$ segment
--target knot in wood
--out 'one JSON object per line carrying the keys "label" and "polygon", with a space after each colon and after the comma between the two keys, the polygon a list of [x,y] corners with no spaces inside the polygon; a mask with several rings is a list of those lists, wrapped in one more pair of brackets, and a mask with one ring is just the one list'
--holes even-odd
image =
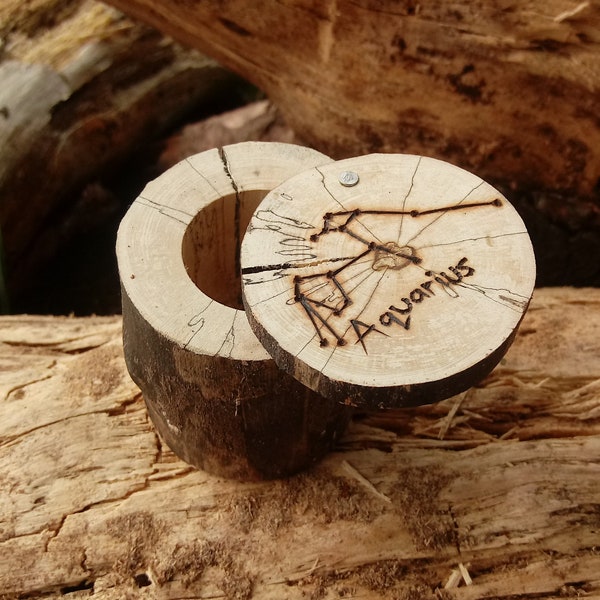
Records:
{"label": "knot in wood", "polygon": [[415,257],[415,250],[410,246],[400,246],[395,242],[391,241],[384,244],[377,246],[372,266],[373,270],[378,271],[386,269],[400,270],[413,262],[412,257]]}

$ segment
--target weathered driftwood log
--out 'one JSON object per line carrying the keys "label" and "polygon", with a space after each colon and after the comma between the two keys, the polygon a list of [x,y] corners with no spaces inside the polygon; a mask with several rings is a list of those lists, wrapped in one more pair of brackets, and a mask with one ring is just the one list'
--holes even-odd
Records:
{"label": "weathered driftwood log", "polygon": [[421,599],[546,598],[600,595],[598,540],[600,493],[600,291],[591,289],[540,289],[505,360],[480,387],[436,405],[367,416],[357,420],[337,450],[310,472],[285,481],[244,484],[222,480],[194,470],[175,458],[155,435],[137,388],[126,375],[121,346],[121,322],[118,317],[80,319],[16,316],[0,320],[0,596],[95,597],[101,599],[144,598],[417,598]]}
{"label": "weathered driftwood log", "polygon": [[23,3],[19,0],[9,0],[0,6],[0,32],[2,36],[2,54],[0,61],[0,224],[9,270],[9,284],[13,293],[25,286],[35,267],[50,257],[65,240],[120,210],[117,200],[109,194],[94,194],[94,183],[130,155],[145,141],[153,139],[204,100],[211,102],[225,88],[231,88],[237,79],[210,60],[178,45],[146,27],[132,22],[114,9],[90,0],[70,0],[58,3],[52,0]]}
{"label": "weathered driftwood log", "polygon": [[210,55],[260,86],[281,108],[288,123],[309,144],[336,158],[376,151],[392,151],[436,156],[467,168],[494,183],[501,181],[519,188],[558,193],[572,203],[546,200],[546,214],[581,225],[581,213],[600,217],[592,202],[597,197],[600,170],[600,125],[598,121],[600,8],[596,2],[567,0],[474,3],[467,0],[451,3],[420,3],[413,0],[358,3],[347,0],[317,1],[293,0],[283,3],[234,1],[181,2],[177,0],[107,0],[114,5]]}

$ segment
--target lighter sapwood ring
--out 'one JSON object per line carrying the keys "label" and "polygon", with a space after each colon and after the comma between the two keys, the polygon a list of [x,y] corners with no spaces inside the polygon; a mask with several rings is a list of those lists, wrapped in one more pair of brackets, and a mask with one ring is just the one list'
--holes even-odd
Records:
{"label": "lighter sapwood ring", "polygon": [[[241,248],[244,303],[251,328],[281,368],[327,398],[370,408],[389,408],[433,403],[470,388],[490,372],[509,348],[530,301],[536,273],[532,244],[522,219],[503,195],[476,175],[442,161],[420,156],[373,154],[319,166],[291,178],[267,195],[253,216]],[[283,240],[295,240],[296,255],[285,257]]]}
{"label": "lighter sapwood ring", "polygon": [[332,161],[314,150],[288,144],[248,142],[203,152],[181,162],[147,185],[123,218],[118,232],[117,253],[122,291],[124,352],[129,373],[142,390],[150,416],[160,434],[175,453],[192,465],[221,476],[248,480],[284,477],[305,468],[321,457],[347,426],[350,410],[320,396],[279,370],[250,329],[242,306],[239,261],[240,241],[253,212],[266,193],[300,171]]}

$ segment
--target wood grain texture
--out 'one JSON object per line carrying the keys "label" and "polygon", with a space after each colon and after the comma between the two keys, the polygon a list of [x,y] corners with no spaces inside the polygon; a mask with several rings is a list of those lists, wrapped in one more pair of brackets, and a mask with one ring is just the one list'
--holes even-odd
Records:
{"label": "wood grain texture", "polygon": [[282,183],[268,194],[253,215],[241,247],[242,287],[247,317],[253,331],[280,368],[325,397],[359,407],[392,408],[435,402],[465,391],[488,374],[506,353],[529,303],[536,279],[535,257],[527,231],[517,212],[500,192],[472,173],[435,159],[403,154],[371,154],[317,166]]}
{"label": "wood grain texture", "polygon": [[434,156],[465,167],[494,182],[501,180],[524,189],[562,191],[567,197],[594,198],[600,166],[600,129],[595,108],[600,87],[598,53],[600,10],[597,2],[570,0],[469,1],[420,3],[413,0],[372,2],[296,0],[274,3],[263,1],[248,3],[243,0],[192,2],[177,0],[108,0],[112,4],[199,49],[260,86],[283,111],[287,121],[306,143],[338,159],[382,150]]}
{"label": "wood grain texture", "polygon": [[285,481],[241,484],[212,477],[179,461],[155,434],[136,386],[128,379],[122,355],[120,318],[1,317],[0,327],[0,596],[7,598],[31,597],[190,598],[298,599],[303,598],[442,598],[447,599],[592,597],[600,594],[599,516],[600,493],[600,290],[537,289],[517,339],[502,363],[480,387],[436,405],[360,416],[334,453],[309,472]]}
{"label": "wood grain texture", "polygon": [[203,102],[212,99],[226,86],[229,91],[236,78],[209,59],[179,45],[140,23],[135,23],[113,8],[91,0],[37,0],[27,3],[9,0],[0,6],[0,33],[2,40],[0,72],[0,223],[7,263],[9,291],[15,294],[28,286],[28,278],[67,240],[109,218],[120,210],[117,199],[108,193],[94,193],[99,186],[97,182],[119,164]]}
{"label": "wood grain texture", "polygon": [[143,392],[154,424],[176,454],[191,464],[218,475],[247,480],[286,476],[306,468],[327,452],[348,424],[351,410],[333,400],[326,400],[279,369],[251,330],[241,303],[240,244],[251,216],[266,193],[300,171],[331,162],[327,156],[296,144],[248,142],[216,148],[189,157],[149,183],[130,207],[119,228],[116,248],[123,299],[123,336],[126,362],[130,373]]}

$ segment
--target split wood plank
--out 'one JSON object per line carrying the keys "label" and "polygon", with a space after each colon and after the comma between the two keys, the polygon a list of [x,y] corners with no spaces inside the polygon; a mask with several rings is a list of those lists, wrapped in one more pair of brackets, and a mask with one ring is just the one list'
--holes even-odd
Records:
{"label": "split wood plank", "polygon": [[127,375],[122,354],[120,318],[2,317],[0,328],[0,596],[130,598],[459,598],[552,598],[600,593],[600,485],[600,289],[537,289],[514,345],[489,377],[460,400],[456,397],[432,406],[359,415],[337,449],[311,471],[287,480],[263,483],[240,483],[213,477],[178,460],[156,436],[138,390]]}

